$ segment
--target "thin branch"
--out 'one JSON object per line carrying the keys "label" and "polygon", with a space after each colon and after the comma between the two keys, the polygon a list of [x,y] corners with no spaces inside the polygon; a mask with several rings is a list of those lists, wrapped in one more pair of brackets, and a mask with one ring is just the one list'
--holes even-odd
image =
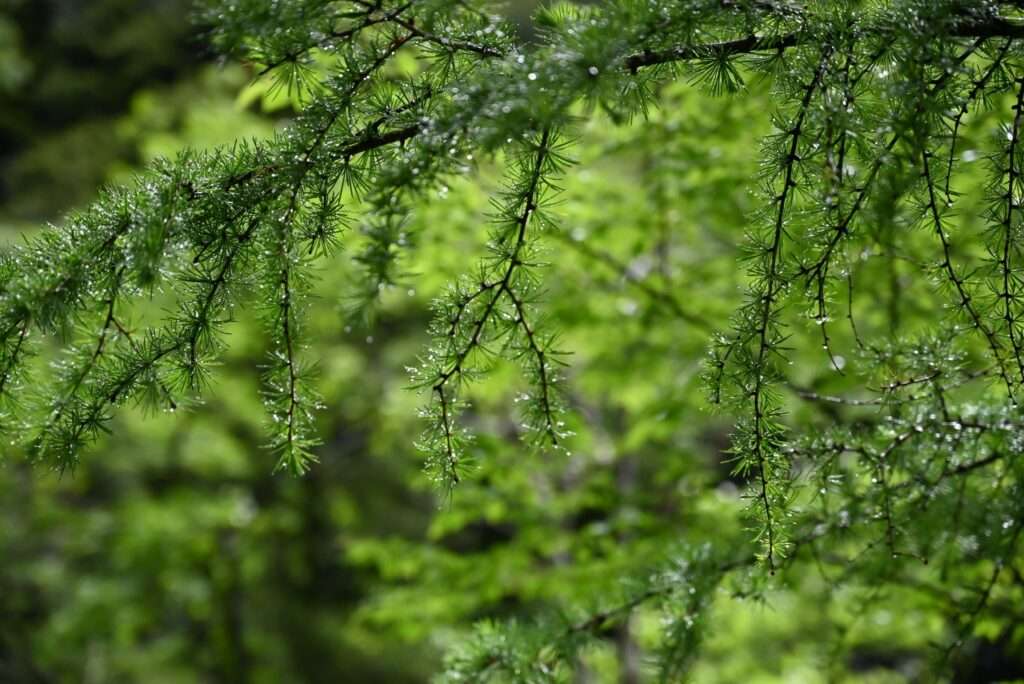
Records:
{"label": "thin branch", "polygon": [[939,239],[943,250],[943,260],[940,266],[945,272],[949,281],[953,285],[959,299],[959,304],[968,315],[973,325],[984,337],[997,365],[999,373],[1011,398],[1014,396],[1013,384],[1007,373],[1003,357],[1003,349],[993,331],[986,325],[972,299],[965,282],[957,273],[953,265],[951,246],[945,231],[941,214],[939,210],[935,187],[930,170],[930,153],[925,149],[921,155],[923,175],[927,192],[927,205],[931,215],[935,233]]}
{"label": "thin branch", "polygon": [[624,68],[633,74],[643,68],[667,63],[728,55],[750,54],[765,51],[781,51],[801,44],[797,34],[788,34],[781,36],[761,36],[751,35],[741,39],[697,45],[680,46],[663,50],[646,50],[627,57],[624,61]]}

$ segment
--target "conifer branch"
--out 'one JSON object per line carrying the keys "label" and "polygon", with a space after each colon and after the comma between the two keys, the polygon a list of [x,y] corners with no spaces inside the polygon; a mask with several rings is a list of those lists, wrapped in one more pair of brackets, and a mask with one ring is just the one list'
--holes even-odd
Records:
{"label": "conifer branch", "polygon": [[[913,129],[916,121],[925,111],[926,105],[940,93],[952,77],[953,68],[943,72],[932,84],[925,97],[916,103],[911,115],[903,120],[896,131],[881,150],[877,152],[874,160],[864,180],[855,190],[850,208],[834,228],[830,239],[816,260],[812,263],[803,265],[799,268],[798,276],[819,281],[819,288],[823,289],[834,252],[840,244],[849,234],[859,213],[867,200],[879,174],[890,159],[890,155],[896,147]],[[959,67],[980,48],[985,40],[979,39],[957,56],[953,67]]]}
{"label": "conifer branch", "polygon": [[635,73],[644,68],[673,62],[704,59],[711,57],[732,56],[755,53],[763,51],[781,51],[801,44],[797,34],[788,34],[781,36],[761,36],[751,35],[739,39],[714,43],[680,46],[664,50],[647,50],[628,56],[624,61],[624,66],[630,73]]}
{"label": "conifer branch", "polygon": [[1012,263],[1013,257],[1018,251],[1017,229],[1014,223],[1014,209],[1019,208],[1021,200],[1019,157],[1018,147],[1020,143],[1022,117],[1024,117],[1024,76],[1018,79],[1018,87],[1007,155],[1007,184],[1005,196],[1005,217],[1003,221],[1003,242],[1000,263],[1002,274],[1002,287],[1000,295],[1003,301],[1003,314],[1012,351],[1017,364],[1022,384],[1024,384],[1024,343],[1020,340],[1016,314],[1013,305],[1019,297],[1016,288],[1020,281],[1020,275],[1016,273]]}
{"label": "conifer branch", "polygon": [[537,334],[529,323],[525,304],[512,289],[507,289],[506,292],[513,306],[515,314],[514,322],[520,327],[527,339],[527,345],[529,352],[533,356],[539,376],[537,386],[540,392],[540,406],[543,419],[543,430],[552,445],[557,447],[559,438],[558,430],[556,424],[554,403],[552,395],[554,383],[554,376],[547,353],[546,345],[542,345]]}
{"label": "conifer branch", "polygon": [[939,207],[930,166],[931,153],[924,149],[921,154],[922,172],[926,185],[928,211],[930,212],[935,234],[939,238],[943,253],[943,259],[940,266],[956,292],[958,303],[967,314],[974,328],[984,337],[998,369],[998,373],[1002,379],[1011,398],[1014,396],[1013,383],[1007,372],[1002,347],[994,333],[985,322],[973,301],[964,279],[958,275],[953,264],[952,252]]}
{"label": "conifer branch", "polygon": [[1001,70],[1008,52],[1013,43],[1013,39],[1008,39],[1003,44],[989,65],[979,78],[975,80],[971,90],[964,99],[953,119],[952,131],[950,137],[944,192],[949,203],[953,200],[950,187],[953,171],[957,143],[959,139],[959,134],[964,118],[969,112],[971,106],[983,93],[993,76]]}
{"label": "conifer branch", "polygon": [[[779,35],[751,35],[731,40],[694,45],[682,45],[660,50],[643,50],[625,58],[624,65],[627,70],[634,74],[643,68],[676,62],[715,57],[740,56],[772,51],[781,52],[791,48],[814,44],[819,39],[802,33],[786,33]],[[997,15],[983,20],[968,19],[956,22],[952,27],[951,36],[958,38],[970,38],[981,40],[1004,37],[1011,41],[1024,38],[1024,24],[1015,23]]]}
{"label": "conifer branch", "polygon": [[323,48],[327,45],[336,41],[351,42],[367,29],[376,25],[389,22],[406,11],[412,6],[414,2],[407,2],[386,13],[377,13],[380,7],[367,4],[360,18],[360,22],[343,29],[331,31],[322,41],[315,42],[300,49],[283,55],[267,64],[258,72],[258,76],[262,76],[287,63],[293,63],[316,48]]}
{"label": "conifer branch", "polygon": [[[436,322],[436,348],[427,356],[427,364],[413,373],[418,386],[429,386],[437,401],[437,408],[421,445],[428,454],[444,484],[449,487],[458,482],[457,471],[462,462],[453,425],[456,401],[453,387],[471,373],[471,356],[478,351],[484,351],[488,343],[519,331],[525,338],[525,350],[532,358],[537,377],[537,404],[540,427],[553,445],[557,445],[560,432],[556,418],[557,408],[552,394],[556,381],[552,366],[551,352],[529,321],[524,294],[518,290],[526,284],[519,273],[531,266],[527,252],[534,238],[529,232],[530,224],[538,222],[543,189],[551,185],[544,177],[556,166],[557,153],[555,135],[549,128],[544,128],[536,145],[530,147],[531,156],[521,169],[521,177],[512,182],[507,192],[507,204],[499,207],[497,229],[491,241],[493,264],[482,269],[478,286],[468,292],[457,289],[452,292],[449,301],[438,304],[439,317]],[[501,317],[511,318],[512,325],[505,330],[495,327]],[[509,314],[501,312],[501,304],[506,298],[511,306]],[[496,328],[493,334],[487,334],[488,328]]]}
{"label": "conifer branch", "polygon": [[[22,350],[28,335],[30,323],[30,318],[26,316],[11,327],[4,337],[4,346],[5,356],[2,370],[0,370],[0,396],[3,396],[4,391],[8,386],[21,359]],[[13,349],[7,351],[9,337],[16,328],[16,334]]]}
{"label": "conifer branch", "polygon": [[776,211],[771,240],[765,251],[768,261],[761,276],[764,280],[763,291],[757,294],[759,312],[754,330],[757,337],[756,351],[751,368],[753,375],[753,386],[751,390],[753,432],[750,445],[759,483],[759,497],[764,516],[765,531],[767,535],[766,558],[770,571],[774,573],[777,550],[775,515],[770,493],[775,475],[769,462],[773,457],[775,434],[779,429],[770,424],[774,412],[765,394],[768,356],[777,344],[772,320],[775,314],[776,298],[783,281],[780,273],[788,201],[797,185],[795,170],[800,158],[800,146],[806,118],[812,98],[816,92],[826,69],[831,48],[826,48],[811,82],[807,84],[794,121],[786,134],[789,139],[788,151],[783,160],[783,173],[782,186],[775,198]]}
{"label": "conifer branch", "polygon": [[[414,19],[407,19],[402,16],[404,10],[413,4],[409,2],[402,10],[389,13],[383,21],[391,22],[400,26],[408,31],[414,36],[438,46],[447,51],[464,51],[472,53],[480,57],[491,58],[504,56],[502,52],[494,48],[464,40],[447,36],[443,37],[417,27]],[[369,12],[377,11],[377,6],[367,0],[355,0],[356,4],[363,6]]]}
{"label": "conifer branch", "polygon": [[[106,312],[95,347],[81,366],[72,371],[69,385],[57,399],[50,415],[30,448],[30,452],[38,454],[41,450],[45,450],[44,440],[52,440],[58,435],[57,431],[72,404],[75,400],[79,389],[95,368],[100,358],[106,350],[111,332],[116,329],[115,308],[120,292],[124,270],[123,266],[115,273],[106,304]],[[55,448],[65,452],[60,457],[61,468],[66,463],[73,462],[75,444],[61,444]]]}

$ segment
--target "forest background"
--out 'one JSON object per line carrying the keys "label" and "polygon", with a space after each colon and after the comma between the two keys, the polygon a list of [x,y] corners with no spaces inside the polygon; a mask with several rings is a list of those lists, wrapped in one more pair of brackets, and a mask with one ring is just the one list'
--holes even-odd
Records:
{"label": "forest background", "polygon": [[[571,348],[573,447],[553,455],[525,450],[516,438],[514,371],[501,369],[476,390],[479,468],[450,501],[440,496],[425,476],[411,437],[421,430],[406,370],[426,344],[431,298],[466,267],[464,256],[486,238],[487,189],[496,187],[501,170],[490,160],[428,202],[413,221],[450,224],[454,238],[420,246],[416,285],[390,292],[370,326],[352,320],[343,296],[353,268],[342,255],[319,282],[310,331],[325,406],[319,417],[319,463],[300,479],[272,471],[257,388],[264,347],[260,325],[242,315],[232,328],[230,349],[205,402],[172,414],[119,411],[113,436],[103,439],[72,473],[46,472],[8,453],[0,462],[0,682],[422,682],[440,669],[443,656],[481,619],[526,619],[616,593],[623,571],[647,559],[654,568],[679,544],[745,536],[740,487],[725,461],[731,423],[706,412],[698,379],[713,320],[725,320],[736,303],[740,275],[727,265],[737,246],[709,239],[708,224],[741,232],[753,201],[747,192],[758,161],[750,152],[769,127],[770,96],[751,83],[743,98],[711,97],[684,83],[672,87],[646,121],[620,126],[599,115],[584,126],[573,154],[584,163],[564,183],[565,197],[603,200],[566,202],[548,306]],[[216,64],[189,18],[188,0],[1,0],[0,5],[0,239],[9,243],[91,200],[102,184],[122,182],[155,157],[269,135],[288,121],[297,103],[243,66]],[[943,615],[901,596],[862,612],[857,585],[838,592],[809,573],[788,579],[798,591],[768,593],[763,604],[716,595],[713,630],[693,674],[697,682],[898,682],[919,677],[948,628]],[[581,657],[579,682],[646,682],[644,651],[657,616],[641,616],[613,629]],[[964,681],[1024,674],[1019,637],[998,622],[982,628],[957,676]],[[701,292],[681,293],[673,285],[680,269],[708,284]],[[528,42],[531,3],[519,2],[509,9]],[[795,409],[795,420],[821,419],[816,407]]]}

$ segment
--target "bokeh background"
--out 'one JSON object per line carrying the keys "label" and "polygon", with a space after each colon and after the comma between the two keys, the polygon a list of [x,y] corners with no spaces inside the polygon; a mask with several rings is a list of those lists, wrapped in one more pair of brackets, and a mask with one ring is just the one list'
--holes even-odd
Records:
{"label": "bokeh background", "polygon": [[[469,269],[486,233],[487,193],[500,179],[500,160],[483,161],[469,178],[455,179],[411,219],[423,236],[408,285],[387,293],[372,328],[352,323],[344,306],[352,270],[345,254],[324,267],[312,313],[310,356],[318,361],[326,410],[320,415],[320,464],[301,480],[272,472],[257,384],[266,346],[258,325],[242,311],[231,328],[231,347],[205,400],[170,415],[120,411],[113,431],[74,472],[57,473],[0,450],[0,682],[424,682],[438,669],[443,652],[479,618],[532,617],[617,592],[624,569],[659,562],[673,545],[747,534],[737,513],[744,505],[721,457],[728,443],[728,422],[701,412],[700,361],[709,330],[680,319],[676,279],[682,271],[708,284],[700,299],[685,304],[708,320],[725,320],[738,295],[733,243],[715,237],[714,226],[741,227],[757,162],[749,152],[767,126],[768,96],[754,87],[744,100],[708,99],[683,85],[664,95],[665,106],[641,126],[613,125],[610,116],[596,116],[579,134],[580,170],[565,182],[567,201],[549,283],[549,310],[562,326],[571,361],[574,440],[568,453],[542,454],[521,447],[514,405],[516,374],[503,366],[475,393],[478,471],[450,500],[440,499],[427,480],[414,445],[420,397],[406,389],[406,370],[425,346],[430,298],[453,276]],[[102,184],[123,182],[154,157],[271,134],[296,111],[287,93],[273,92],[243,65],[218,63],[189,19],[189,0],[0,0],[0,239],[9,243],[88,202]],[[856,586],[839,595],[809,575],[799,591],[762,608],[721,598],[713,637],[695,675],[700,682],[910,682],[923,671],[928,642],[943,634],[939,617],[896,604],[862,611]],[[578,682],[646,682],[643,652],[657,631],[655,615],[641,617],[605,636],[579,663]],[[1010,672],[1020,657],[1001,649],[995,632],[987,661]],[[528,40],[530,1],[507,8]]]}

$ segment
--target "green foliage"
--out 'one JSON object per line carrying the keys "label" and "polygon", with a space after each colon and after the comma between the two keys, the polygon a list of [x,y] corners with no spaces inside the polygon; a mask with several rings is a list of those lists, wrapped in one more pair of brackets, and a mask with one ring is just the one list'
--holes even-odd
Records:
{"label": "green foliage", "polygon": [[516,359],[528,376],[532,391],[516,398],[524,404],[525,429],[556,446],[565,433],[559,389],[561,363],[551,334],[542,332],[545,323],[534,317],[540,279],[531,271],[539,265],[536,232],[555,229],[545,211],[556,189],[549,178],[570,163],[561,153],[557,135],[546,128],[537,140],[527,142],[526,151],[510,162],[512,178],[495,203],[495,227],[488,242],[488,255],[474,280],[459,283],[434,304],[437,311],[432,330],[434,343],[421,368],[412,371],[416,388],[428,388],[435,397],[423,414],[431,422],[421,447],[428,457],[428,467],[442,486],[451,486],[459,481],[459,472],[464,469],[464,452],[467,436],[455,426],[460,407],[458,386],[477,371],[475,365],[486,368],[492,358]]}
{"label": "green foliage", "polygon": [[[109,188],[94,205],[3,255],[0,265],[0,397],[4,432],[15,454],[62,471],[87,466],[89,445],[115,443],[120,407],[203,412],[199,396],[215,396],[232,329],[259,338],[264,439],[278,468],[313,479],[331,451],[323,408],[352,406],[370,385],[325,349],[343,301],[349,327],[371,320],[386,352],[345,350],[362,363],[377,352],[411,371],[412,381],[384,377],[368,453],[407,453],[413,400],[396,388],[410,383],[425,399],[420,448],[432,479],[446,504],[426,531],[352,539],[346,560],[375,576],[377,593],[345,625],[365,624],[410,638],[488,617],[448,652],[441,681],[571,681],[576,677],[728,680],[733,652],[721,642],[735,607],[777,601],[793,610],[789,622],[754,616],[749,638],[800,639],[827,677],[855,679],[858,652],[902,648],[905,678],[969,670],[968,645],[993,641],[1019,648],[1022,424],[1018,396],[1024,389],[1020,206],[1023,18],[1020,3],[895,2],[615,2],[593,7],[555,5],[538,12],[536,45],[519,46],[512,28],[476,4],[246,0],[202,5],[217,49],[250,64],[301,109],[277,135],[156,161],[128,187]],[[917,631],[880,642],[856,625],[900,606]],[[413,284],[433,297],[432,322],[403,313]],[[196,507],[197,527],[230,528],[232,507]],[[387,329],[400,320],[418,323],[430,337],[416,362],[416,335]],[[785,669],[771,652],[736,675]],[[235,467],[271,471],[260,458]],[[715,470],[724,454],[732,473]]]}

